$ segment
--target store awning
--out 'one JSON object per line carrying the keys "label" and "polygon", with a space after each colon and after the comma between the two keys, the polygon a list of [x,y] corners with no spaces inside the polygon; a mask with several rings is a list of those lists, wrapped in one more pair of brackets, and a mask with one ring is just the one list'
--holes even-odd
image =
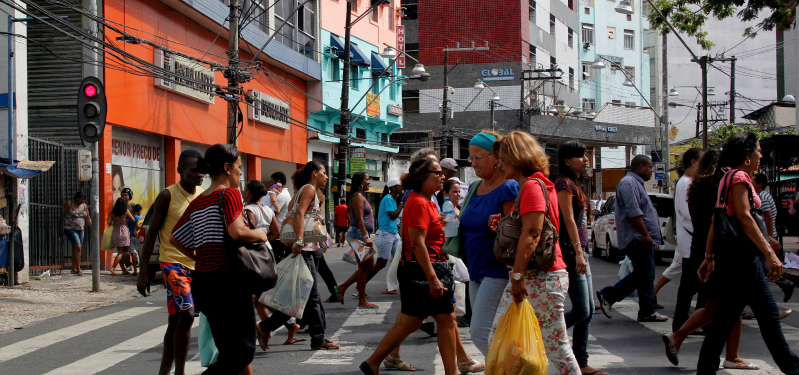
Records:
{"label": "store awning", "polygon": [[371,61],[372,65],[371,70],[379,75],[391,75],[392,70],[389,66],[384,63],[381,57],[377,54],[373,52],[371,56]]}
{"label": "store awning", "polygon": [[50,169],[54,165],[55,161],[33,161],[25,160],[14,163],[9,163],[9,160],[4,158],[0,158],[0,171],[5,174],[20,179],[29,179]]}
{"label": "store awning", "polygon": [[[336,50],[336,54],[339,58],[343,58],[344,54],[344,50],[345,50],[343,42],[339,39],[339,37],[332,34],[330,36],[330,47],[335,48]],[[352,52],[351,50],[350,56],[352,59]]]}
{"label": "store awning", "polygon": [[362,52],[356,45],[351,43],[352,63],[365,68],[369,68],[371,65],[368,55]]}

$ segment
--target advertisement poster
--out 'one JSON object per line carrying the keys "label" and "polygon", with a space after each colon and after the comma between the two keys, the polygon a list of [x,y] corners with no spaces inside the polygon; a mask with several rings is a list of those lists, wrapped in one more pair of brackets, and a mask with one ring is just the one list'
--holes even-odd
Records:
{"label": "advertisement poster", "polygon": [[379,119],[381,110],[380,105],[380,98],[378,95],[370,93],[366,93],[367,107],[367,116]]}
{"label": "advertisement poster", "polygon": [[116,127],[113,132],[112,149],[112,164],[111,168],[113,203],[119,198],[123,187],[129,187],[133,192],[133,203],[141,204],[143,208],[142,213],[146,214],[156,197],[164,187],[162,174],[163,150],[161,137]]}

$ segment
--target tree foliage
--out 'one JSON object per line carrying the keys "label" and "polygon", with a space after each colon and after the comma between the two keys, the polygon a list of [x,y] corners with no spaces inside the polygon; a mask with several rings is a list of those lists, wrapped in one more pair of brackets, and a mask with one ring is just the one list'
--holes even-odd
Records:
{"label": "tree foliage", "polygon": [[[697,39],[697,43],[704,49],[708,50],[713,47],[714,43],[707,39],[708,31],[703,31],[706,21],[711,17],[722,20],[732,17],[737,17],[743,22],[757,20],[763,11],[771,14],[757,24],[757,28],[748,27],[742,36],[755,37],[760,30],[771,31],[775,29],[786,30],[792,28],[795,20],[795,0],[697,0],[652,0],[654,4],[677,30]],[[654,9],[648,17],[652,27],[666,33],[670,31],[664,20]]]}

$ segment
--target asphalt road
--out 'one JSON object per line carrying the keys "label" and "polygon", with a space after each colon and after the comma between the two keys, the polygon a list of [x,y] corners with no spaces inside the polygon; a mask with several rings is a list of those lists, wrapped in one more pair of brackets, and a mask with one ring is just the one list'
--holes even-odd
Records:
{"label": "asphalt road", "polygon": [[[0,335],[0,374],[154,374],[159,367],[163,335],[167,319],[164,290],[150,296],[86,312],[58,317]],[[357,300],[352,295],[354,288],[348,292],[346,304],[325,303],[328,324],[327,337],[343,346],[339,351],[311,351],[306,343],[284,346],[285,331],[278,331],[272,341],[272,349],[267,352],[257,351],[254,366],[256,374],[360,374],[357,365],[370,355],[394,320],[400,308],[399,297],[378,294],[385,288],[385,270],[366,287],[371,301],[381,306],[379,310],[356,310]],[[614,305],[615,314],[612,320],[598,312],[591,324],[590,364],[611,374],[694,374],[702,337],[690,337],[681,349],[681,367],[672,366],[666,358],[660,336],[670,330],[671,323],[639,323],[635,321],[637,306],[635,298]],[[416,366],[419,372],[427,374],[444,374],[435,339],[417,331],[402,345],[402,355],[405,361]],[[740,354],[762,367],[759,371],[719,371],[724,374],[779,374],[759,334],[756,323],[744,325]],[[594,285],[597,289],[616,282],[619,265],[604,259],[591,258]],[[354,271],[354,266],[340,261],[343,249],[333,248],[327,255],[328,262],[340,283]],[[660,313],[672,316],[678,284],[672,281],[662,289],[658,299],[665,307]],[[795,315],[783,320],[783,330],[791,345],[799,345],[799,318]],[[191,343],[187,374],[197,374],[203,371],[199,363],[195,326]],[[469,339],[468,328],[461,328],[461,334],[466,347],[478,359],[483,360]],[[783,309],[799,309],[799,302],[779,303]],[[782,300],[782,292],[774,285],[772,290],[778,299]],[[658,276],[669,264],[657,264]],[[298,338],[308,338],[307,334],[300,332]],[[396,373],[385,369],[384,373]]]}

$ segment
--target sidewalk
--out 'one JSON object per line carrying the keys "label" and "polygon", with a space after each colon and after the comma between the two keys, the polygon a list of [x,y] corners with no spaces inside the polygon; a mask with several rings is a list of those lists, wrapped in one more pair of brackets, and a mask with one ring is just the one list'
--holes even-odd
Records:
{"label": "sidewalk", "polygon": [[[19,329],[28,325],[65,314],[76,313],[133,299],[139,296],[136,287],[136,276],[112,276],[106,271],[100,272],[101,291],[97,293],[91,292],[92,284],[91,270],[84,270],[84,276],[80,277],[70,274],[68,269],[64,274],[53,276],[45,280],[37,280],[31,279],[30,283],[12,288],[0,288],[0,333],[14,329]],[[162,281],[158,275],[156,280],[151,280],[151,293],[164,288]]]}
{"label": "sidewalk", "polygon": [[[799,253],[799,237],[787,237],[783,237],[783,248],[785,253]],[[783,274],[785,278],[791,281],[795,284],[799,284],[799,269],[791,269],[785,268]]]}

